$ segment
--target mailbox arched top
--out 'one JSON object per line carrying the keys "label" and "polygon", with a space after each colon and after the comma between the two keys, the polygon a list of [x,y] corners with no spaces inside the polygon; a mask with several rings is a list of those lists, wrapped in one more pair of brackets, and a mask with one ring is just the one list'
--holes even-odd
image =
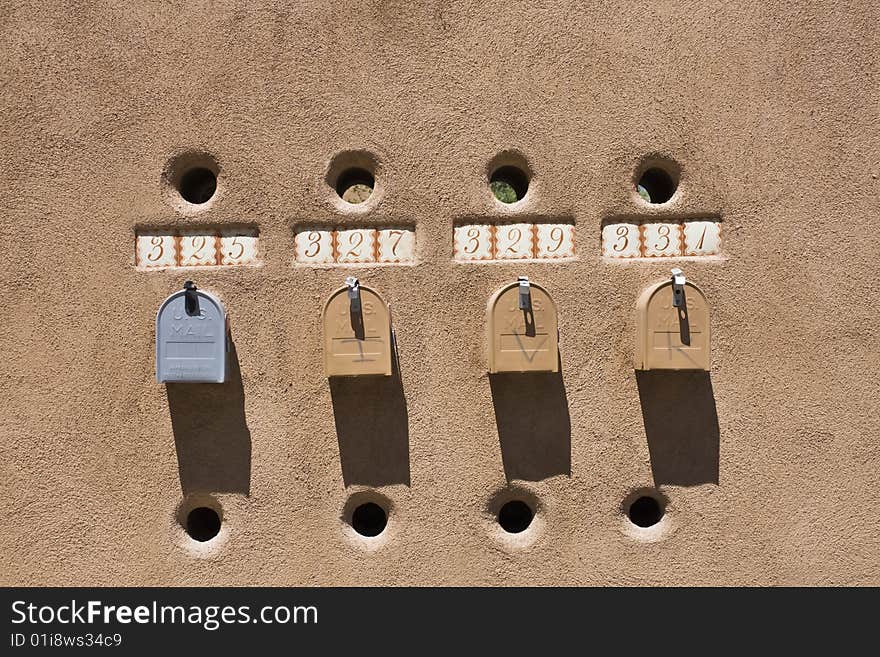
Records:
{"label": "mailbox arched top", "polygon": [[[359,285],[359,289],[363,297],[365,293],[375,298],[390,315],[390,310],[388,304],[381,295],[375,290],[368,286]],[[337,299],[339,295],[347,295],[349,288],[346,286],[342,286],[331,294],[324,303],[322,312],[322,316],[326,316],[328,310],[333,302]]]}
{"label": "mailbox arched top", "polygon": [[558,318],[557,307],[552,297],[544,287],[522,276],[519,280],[504,285],[490,297],[487,307],[488,361],[490,374],[506,372],[559,372],[558,335]]}
{"label": "mailbox arched top", "polygon": [[[200,307],[202,300],[209,302],[219,316],[225,321],[226,317],[225,309],[221,301],[214,295],[199,289],[194,290],[199,299]],[[157,312],[157,323],[165,310],[174,300],[185,296],[187,290],[181,290],[172,294],[163,301]]]}
{"label": "mailbox arched top", "polygon": [[[652,285],[645,289],[640,296],[637,302],[637,307],[640,313],[646,312],[651,301],[665,288],[672,287],[672,280],[667,280]],[[684,286],[686,290],[686,297],[689,303],[695,293],[702,304],[707,304],[705,296],[698,286],[687,280]]]}
{"label": "mailbox arched top", "polygon": [[[488,307],[491,312],[497,302],[504,294],[514,290],[518,292],[519,282],[517,281],[505,285],[494,292],[490,298],[488,303]],[[557,307],[552,297],[542,285],[529,281],[529,287],[533,290],[538,290],[542,293],[544,298],[551,308],[555,316],[558,316]]]}
{"label": "mailbox arched top", "polygon": [[681,308],[674,305],[673,294],[674,282],[670,279],[652,285],[645,289],[637,300],[637,341],[634,366],[638,370],[709,370],[711,357],[711,326],[708,300],[698,286],[689,281],[684,283],[684,304]]}

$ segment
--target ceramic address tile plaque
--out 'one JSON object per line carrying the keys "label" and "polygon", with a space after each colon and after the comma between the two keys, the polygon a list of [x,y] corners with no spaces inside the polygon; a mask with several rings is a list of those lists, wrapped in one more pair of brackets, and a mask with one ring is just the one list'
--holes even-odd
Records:
{"label": "ceramic address tile plaque", "polygon": [[604,257],[618,259],[709,256],[721,255],[721,221],[711,219],[663,222],[648,222],[642,223],[627,221],[607,223],[602,227],[602,253]]}
{"label": "ceramic address tile plaque", "polygon": [[407,264],[415,261],[415,231],[411,228],[347,228],[338,230],[316,229],[299,230],[294,237],[294,254],[296,263],[308,265],[357,264]]}
{"label": "ceramic address tile plaque", "polygon": [[481,224],[455,225],[453,235],[453,256],[455,260],[466,262],[493,261],[525,259],[559,259],[575,257],[574,226],[569,223],[512,223],[499,225]]}
{"label": "ceramic address tile plaque", "polygon": [[215,229],[194,228],[177,231],[145,229],[136,232],[136,267],[141,270],[160,270],[170,268],[191,268],[211,266],[238,266],[259,264],[258,247],[258,230],[251,228],[229,228]]}

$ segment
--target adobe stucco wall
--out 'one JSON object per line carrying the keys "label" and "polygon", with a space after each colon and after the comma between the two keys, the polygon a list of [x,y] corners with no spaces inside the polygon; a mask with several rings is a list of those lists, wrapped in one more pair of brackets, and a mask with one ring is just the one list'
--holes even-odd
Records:
{"label": "adobe stucco wall", "polygon": [[[879,584],[878,508],[880,504],[878,205],[880,86],[878,11],[874,3],[519,3],[483,2],[162,2],[6,3],[0,11],[0,224],[2,231],[0,402],[0,583],[45,585],[358,584]],[[154,311],[187,277],[222,298],[229,312],[239,372],[225,386],[164,386],[154,382]],[[635,299],[677,264],[705,293],[712,307],[713,351],[710,377],[634,376]],[[562,377],[488,379],[484,340],[485,303],[495,288],[525,274],[549,290],[560,308]],[[400,380],[327,382],[322,370],[321,303],[352,272],[390,301],[400,354]],[[610,217],[656,213],[679,218],[713,212],[723,220],[725,259],[616,263],[600,257],[600,223]],[[262,267],[141,273],[133,264],[136,226],[258,225]],[[577,261],[466,265],[452,262],[452,225],[463,219],[504,220],[513,215],[575,220]],[[418,242],[416,266],[306,268],[293,266],[293,230],[309,222],[345,225],[415,224]],[[189,151],[212,154],[220,166],[218,196],[204,211],[183,214],[170,201],[161,173],[173,156]],[[324,178],[333,156],[355,148],[378,158],[376,199],[356,211],[342,212]],[[495,202],[487,188],[486,167],[505,150],[520,151],[533,172],[528,198],[514,209]],[[681,166],[680,190],[670,205],[651,210],[633,195],[633,173],[652,154]],[[210,493],[223,510],[223,531],[214,541],[197,545],[177,525],[178,508]],[[380,495],[392,505],[389,526],[378,540],[359,539],[343,521],[347,501]],[[637,531],[621,512],[626,499],[656,485],[669,506],[661,524]],[[491,514],[507,496],[523,496],[539,510],[529,531],[505,537]]]}

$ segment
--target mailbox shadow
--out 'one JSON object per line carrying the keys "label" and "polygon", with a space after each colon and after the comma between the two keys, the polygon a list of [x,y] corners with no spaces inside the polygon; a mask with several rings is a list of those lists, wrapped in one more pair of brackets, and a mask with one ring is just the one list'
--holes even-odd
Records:
{"label": "mailbox shadow", "polygon": [[228,379],[224,384],[167,383],[166,388],[176,448],[181,486],[184,495],[194,492],[205,492],[249,494],[251,465],[251,436],[246,421],[244,409],[244,392],[235,344],[230,345]]}
{"label": "mailbox shadow", "polygon": [[489,379],[502,455],[505,476],[508,482],[513,480],[538,481],[558,475],[571,476],[571,425],[566,392],[561,370],[556,373],[543,372],[490,374]]}
{"label": "mailbox shadow", "polygon": [[719,484],[719,455],[720,433],[714,396],[709,371],[636,371],[636,377],[655,486],[668,485],[692,486],[708,483]]}
{"label": "mailbox shadow", "polygon": [[392,376],[373,375],[367,376],[330,377],[329,382],[344,485],[379,486],[401,484],[410,485],[408,412],[396,357],[392,357]]}

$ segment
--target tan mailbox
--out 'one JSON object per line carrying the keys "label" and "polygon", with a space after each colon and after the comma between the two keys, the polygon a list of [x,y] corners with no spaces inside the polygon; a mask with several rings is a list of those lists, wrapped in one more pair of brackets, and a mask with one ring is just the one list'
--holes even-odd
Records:
{"label": "tan mailbox", "polygon": [[325,370],[327,376],[392,375],[392,348],[390,314],[388,307],[379,294],[369,288],[361,286],[356,278],[346,278],[346,285],[332,294],[326,302],[323,314]]}
{"label": "tan mailbox", "polygon": [[696,286],[686,280],[680,270],[674,268],[672,278],[652,286],[643,292],[637,303],[637,316],[638,330],[635,366],[637,370],[710,370],[710,318],[706,298]]}
{"label": "tan mailbox", "polygon": [[490,298],[488,309],[489,373],[511,372],[558,372],[558,323],[555,303],[543,287],[530,282],[527,277],[520,277],[518,281],[504,286]]}

